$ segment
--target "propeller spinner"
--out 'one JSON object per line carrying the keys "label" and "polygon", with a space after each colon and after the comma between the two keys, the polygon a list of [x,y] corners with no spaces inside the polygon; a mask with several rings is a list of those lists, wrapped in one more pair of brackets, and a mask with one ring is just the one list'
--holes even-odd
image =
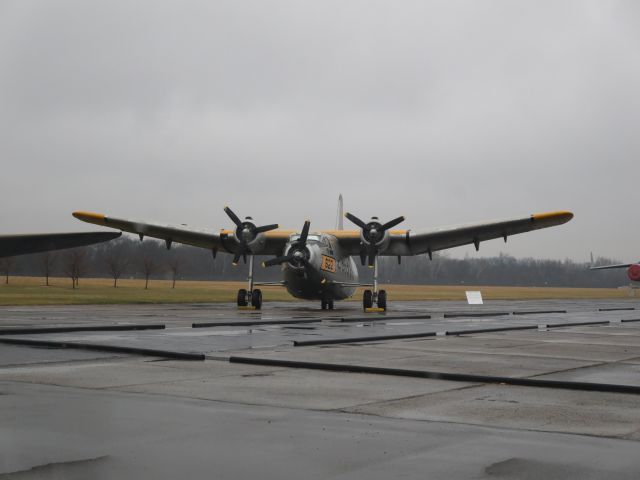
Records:
{"label": "propeller spinner", "polygon": [[239,243],[238,249],[236,251],[233,258],[233,264],[236,265],[242,256],[246,264],[246,255],[253,253],[251,249],[251,243],[255,241],[259,234],[276,229],[280,226],[277,224],[272,224],[257,227],[253,222],[251,217],[246,217],[244,222],[227,206],[225,206],[224,211],[234,223],[236,225],[235,236]]}
{"label": "propeller spinner", "polygon": [[310,227],[310,221],[306,220],[300,235],[298,239],[290,245],[290,247],[286,255],[274,258],[263,262],[263,267],[268,267],[282,264],[283,263],[288,262],[294,266],[299,268],[308,265],[310,255],[306,245]]}

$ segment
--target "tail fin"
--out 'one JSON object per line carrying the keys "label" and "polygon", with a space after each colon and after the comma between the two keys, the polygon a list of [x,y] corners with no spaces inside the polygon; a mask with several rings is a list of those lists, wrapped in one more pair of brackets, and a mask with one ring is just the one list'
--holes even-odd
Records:
{"label": "tail fin", "polygon": [[343,230],[343,220],[344,216],[343,207],[343,199],[342,194],[339,194],[338,205],[337,215],[336,220],[336,230]]}

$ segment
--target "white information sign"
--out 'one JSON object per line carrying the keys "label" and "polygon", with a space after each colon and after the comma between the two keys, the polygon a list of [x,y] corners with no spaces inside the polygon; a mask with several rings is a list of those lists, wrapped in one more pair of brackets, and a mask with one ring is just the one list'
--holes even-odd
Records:
{"label": "white information sign", "polygon": [[466,295],[468,304],[472,305],[479,304],[483,304],[483,301],[482,296],[480,291],[465,291]]}

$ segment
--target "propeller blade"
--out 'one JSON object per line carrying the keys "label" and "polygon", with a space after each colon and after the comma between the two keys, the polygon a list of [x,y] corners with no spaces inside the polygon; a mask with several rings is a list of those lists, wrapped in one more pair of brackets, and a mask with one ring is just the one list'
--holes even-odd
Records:
{"label": "propeller blade", "polygon": [[232,262],[233,265],[237,265],[240,259],[240,255],[241,256],[239,253],[235,253]]}
{"label": "propeller blade", "polygon": [[236,226],[241,226],[242,222],[238,216],[227,206],[225,206],[224,209],[225,213],[229,216]]}
{"label": "propeller blade", "polygon": [[364,222],[354,215],[348,212],[346,214],[345,212],[345,217],[351,221],[353,223],[359,227],[363,229],[366,227],[366,223]]}
{"label": "propeller blade", "polygon": [[370,253],[368,259],[368,265],[370,268],[374,267],[375,261],[375,253]]}
{"label": "propeller blade", "polygon": [[293,259],[294,258],[292,254],[284,256],[278,257],[264,261],[262,264],[263,267],[269,267],[279,265],[283,263],[287,262]]}
{"label": "propeller blade", "polygon": [[363,267],[366,263],[366,256],[367,258],[366,252],[365,250],[361,250],[359,255],[360,257],[361,263]]}
{"label": "propeller blade", "polygon": [[382,225],[382,230],[387,230],[401,223],[405,220],[405,216],[400,216]]}
{"label": "propeller blade", "polygon": [[298,241],[303,244],[306,244],[307,239],[310,227],[310,221],[306,220],[299,238]]}
{"label": "propeller blade", "polygon": [[256,228],[256,233],[262,233],[280,228],[278,224],[271,224],[269,225],[261,226]]}

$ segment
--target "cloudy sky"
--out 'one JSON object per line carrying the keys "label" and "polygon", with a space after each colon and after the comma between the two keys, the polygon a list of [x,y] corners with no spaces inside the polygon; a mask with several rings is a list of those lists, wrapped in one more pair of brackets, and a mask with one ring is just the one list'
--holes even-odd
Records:
{"label": "cloudy sky", "polygon": [[[0,4],[0,228],[4,233],[93,229],[70,217],[73,210],[90,210],[125,217],[217,229],[231,224],[221,208],[228,203],[239,215],[252,215],[260,222],[298,228],[307,217],[317,229],[333,227],[338,193],[343,192],[347,209],[365,218],[375,214],[386,220],[404,213],[407,228],[432,227],[564,209],[575,211],[576,218],[565,226],[483,245],[480,253],[587,260],[590,251],[624,260],[640,259],[638,209],[640,176],[640,3],[633,1],[319,1],[55,1],[4,0]],[[464,247],[451,252],[454,256],[477,255]]]}

